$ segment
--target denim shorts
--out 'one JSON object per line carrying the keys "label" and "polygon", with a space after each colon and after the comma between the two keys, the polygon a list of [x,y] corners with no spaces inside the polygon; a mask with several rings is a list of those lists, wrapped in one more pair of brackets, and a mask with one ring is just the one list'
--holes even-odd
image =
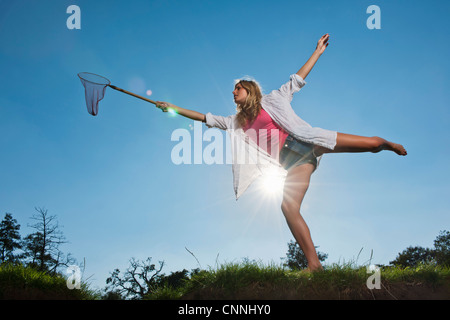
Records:
{"label": "denim shorts", "polygon": [[318,164],[316,156],[314,154],[314,145],[298,140],[293,137],[290,134],[286,139],[284,144],[280,152],[279,160],[281,165],[287,170],[300,165],[308,163],[313,164],[316,169]]}

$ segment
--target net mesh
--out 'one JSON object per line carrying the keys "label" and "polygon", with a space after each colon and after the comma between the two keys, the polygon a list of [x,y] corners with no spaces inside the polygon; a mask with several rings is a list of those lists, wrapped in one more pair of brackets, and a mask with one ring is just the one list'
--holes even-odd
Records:
{"label": "net mesh", "polygon": [[111,82],[107,79],[98,75],[90,73],[83,72],[78,74],[79,77],[85,89],[85,98],[88,112],[95,117],[98,113],[98,103],[103,99],[105,94],[106,88]]}

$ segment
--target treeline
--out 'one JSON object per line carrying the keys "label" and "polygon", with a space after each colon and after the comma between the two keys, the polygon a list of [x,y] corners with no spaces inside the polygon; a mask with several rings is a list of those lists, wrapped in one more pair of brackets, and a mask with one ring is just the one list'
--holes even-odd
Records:
{"label": "treeline", "polygon": [[10,213],[6,213],[0,224],[0,299],[29,300],[55,299],[88,300],[95,299],[99,296],[97,292],[89,289],[87,284],[81,283],[80,290],[70,290],[67,277],[67,267],[75,265],[77,261],[69,254],[64,253],[60,248],[66,241],[55,215],[50,215],[45,208],[35,208],[35,213],[30,217],[31,222],[28,226],[33,230],[23,238],[20,233],[20,226]]}
{"label": "treeline", "polygon": [[[433,248],[426,248],[419,246],[410,246],[398,254],[396,258],[389,262],[390,266],[405,268],[408,267],[415,267],[420,264],[434,264],[442,266],[450,266],[450,231],[442,230],[435,239]],[[284,265],[292,269],[303,269],[307,268],[307,260],[305,256],[297,243],[291,240],[288,244],[288,251],[286,255],[286,261]],[[317,251],[320,262],[324,262],[327,258],[328,254]]]}
{"label": "treeline", "polygon": [[443,266],[450,266],[450,232],[445,230],[441,231],[434,241],[434,248],[426,248],[419,246],[410,246],[398,254],[395,260],[391,261],[390,260],[390,264],[396,266],[405,268],[406,267],[414,267],[422,263],[429,263],[438,265]]}
{"label": "treeline", "polygon": [[[10,213],[6,213],[0,224],[0,273],[8,269],[3,266],[14,266],[25,267],[52,276],[62,277],[61,269],[77,263],[75,259],[69,254],[62,252],[61,245],[67,242],[54,215],[49,215],[47,210],[42,208],[35,208],[35,212],[31,218],[32,222],[29,226],[34,231],[22,238],[20,234],[20,226]],[[168,289],[175,289],[181,286],[193,276],[207,271],[198,269],[175,271],[167,275],[163,273],[164,261],[159,261],[156,265],[150,257],[142,261],[130,259],[128,268],[122,272],[118,269],[114,270],[107,279],[103,293],[96,293],[96,296],[102,299],[145,299],[150,298],[156,293]],[[400,252],[394,260],[389,262],[390,266],[403,268],[416,266],[422,263],[442,266],[446,267],[450,266],[450,232],[444,230],[435,238],[433,248],[425,248],[418,246],[411,246]],[[301,270],[307,268],[307,259],[296,242],[290,240],[284,261],[283,266],[293,270]],[[328,257],[327,253],[318,252],[319,260],[323,263]]]}
{"label": "treeline", "polygon": [[[106,294],[103,297],[107,299],[147,299],[152,298],[152,295],[164,296],[164,290],[172,290],[180,288],[195,275],[200,276],[209,273],[204,270],[196,269],[189,271],[185,269],[181,271],[173,272],[169,275],[162,274],[162,270],[164,265],[164,261],[160,261],[158,266],[152,262],[152,257],[142,262],[133,258],[130,261],[130,265],[123,273],[119,269],[115,269],[107,280]],[[398,254],[396,258],[389,263],[391,267],[406,268],[414,268],[421,264],[448,267],[450,266],[450,231],[440,231],[439,235],[434,239],[434,248],[424,248],[419,246],[409,247]],[[288,244],[288,250],[285,256],[283,266],[292,270],[302,270],[308,267],[307,259],[297,243],[291,240]],[[328,254],[318,251],[319,260],[323,263],[327,259]],[[244,265],[252,265],[255,261],[244,261]],[[385,268],[389,266],[378,266]]]}
{"label": "treeline", "polygon": [[50,215],[46,209],[42,208],[35,208],[35,212],[30,218],[32,223],[29,225],[34,231],[22,238],[20,231],[20,226],[10,213],[6,213],[3,219],[0,223],[0,263],[20,264],[24,266],[31,267],[39,271],[49,274],[56,274],[61,267],[66,267],[75,263],[75,259],[69,254],[65,254],[61,249],[61,245],[67,242],[59,225],[55,215]]}

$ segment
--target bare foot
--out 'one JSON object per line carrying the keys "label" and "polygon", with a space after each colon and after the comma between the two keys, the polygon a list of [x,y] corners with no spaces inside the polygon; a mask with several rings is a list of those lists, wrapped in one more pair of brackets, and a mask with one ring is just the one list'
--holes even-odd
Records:
{"label": "bare foot", "polygon": [[303,272],[311,272],[309,273],[314,272],[323,271],[323,267],[320,265],[315,267],[309,266],[307,267],[309,268],[304,269]]}
{"label": "bare foot", "polygon": [[390,142],[389,141],[388,146],[389,150],[391,150],[395,152],[399,155],[405,156],[407,155],[407,151],[406,150],[401,144],[398,144]]}
{"label": "bare foot", "polygon": [[401,144],[397,144],[383,139],[385,141],[379,147],[371,151],[373,153],[377,153],[384,150],[388,150],[393,151],[399,155],[406,156],[407,154],[406,150],[405,149]]}

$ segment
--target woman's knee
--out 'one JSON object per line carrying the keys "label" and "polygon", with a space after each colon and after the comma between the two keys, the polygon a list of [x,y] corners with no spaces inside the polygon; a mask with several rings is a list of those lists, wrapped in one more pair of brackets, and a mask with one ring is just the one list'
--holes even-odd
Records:
{"label": "woman's knee", "polygon": [[386,141],[383,138],[376,136],[369,138],[369,149],[373,152],[377,152],[382,150],[384,146]]}
{"label": "woman's knee", "polygon": [[293,203],[289,201],[284,200],[281,205],[281,209],[285,217],[286,217],[293,214],[299,214],[300,210],[300,206],[296,203]]}

